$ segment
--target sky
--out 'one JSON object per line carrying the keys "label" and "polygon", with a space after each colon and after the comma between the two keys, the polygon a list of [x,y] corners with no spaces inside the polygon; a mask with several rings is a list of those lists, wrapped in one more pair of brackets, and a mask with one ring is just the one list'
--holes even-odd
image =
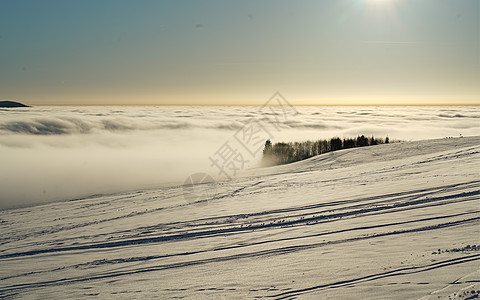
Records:
{"label": "sky", "polygon": [[80,1],[64,0],[1,0],[0,5],[0,100],[13,100],[35,105],[262,105],[275,91],[279,91],[293,104],[303,105],[434,104],[480,104],[480,0],[324,0],[272,1],[184,0],[161,1],[85,0]]}

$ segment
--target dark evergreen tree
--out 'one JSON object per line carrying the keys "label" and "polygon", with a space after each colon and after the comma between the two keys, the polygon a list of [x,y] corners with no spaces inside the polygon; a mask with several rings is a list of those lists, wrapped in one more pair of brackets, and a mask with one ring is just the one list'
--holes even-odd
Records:
{"label": "dark evergreen tree", "polygon": [[356,146],[355,143],[355,139],[351,138],[347,138],[343,140],[343,147],[344,149],[353,148]]}
{"label": "dark evergreen tree", "polygon": [[331,151],[335,151],[343,149],[342,148],[342,140],[340,138],[336,137],[330,140]]}
{"label": "dark evergreen tree", "polygon": [[263,148],[263,152],[264,156],[266,154],[270,154],[272,148],[272,144],[269,138],[265,143],[264,150]]}
{"label": "dark evergreen tree", "polygon": [[368,138],[366,138],[363,134],[362,136],[358,136],[357,139],[356,146],[359,147],[368,146],[369,144]]}

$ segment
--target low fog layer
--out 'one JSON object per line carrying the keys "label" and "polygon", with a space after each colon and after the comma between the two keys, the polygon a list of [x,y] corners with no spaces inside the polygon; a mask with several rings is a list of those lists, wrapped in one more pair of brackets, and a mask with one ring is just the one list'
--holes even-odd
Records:
{"label": "low fog layer", "polygon": [[[73,199],[90,195],[156,187],[160,185],[183,182],[188,175],[197,172],[206,172],[215,177],[219,173],[209,160],[226,141],[235,146],[234,136],[253,120],[264,127],[274,142],[311,140],[336,136],[349,137],[363,134],[405,140],[414,140],[477,135],[480,128],[480,107],[298,107],[294,108],[268,107],[261,109],[257,107],[39,107],[16,109],[0,109],[0,209],[10,207]],[[236,143],[236,150],[249,159],[245,167],[255,167],[262,154],[250,155]]]}

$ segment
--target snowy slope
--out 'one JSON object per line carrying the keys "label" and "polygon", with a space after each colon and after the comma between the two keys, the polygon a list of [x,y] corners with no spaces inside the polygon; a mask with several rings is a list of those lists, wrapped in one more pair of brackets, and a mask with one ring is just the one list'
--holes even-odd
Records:
{"label": "snowy slope", "polygon": [[480,137],[417,141],[344,150],[330,153],[292,164],[248,171],[231,181],[206,184],[202,186],[213,198],[189,202],[184,199],[182,186],[95,197],[0,212],[0,296],[75,298],[87,296],[133,298],[250,298],[261,297],[281,299],[299,298],[388,299],[434,299],[475,296],[480,287]]}

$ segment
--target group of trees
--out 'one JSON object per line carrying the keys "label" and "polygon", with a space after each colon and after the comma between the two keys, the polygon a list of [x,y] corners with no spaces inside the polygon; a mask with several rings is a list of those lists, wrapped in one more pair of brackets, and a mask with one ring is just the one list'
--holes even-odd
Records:
{"label": "group of trees", "polygon": [[323,140],[299,142],[291,142],[287,143],[281,142],[273,144],[270,140],[267,140],[263,151],[262,165],[266,166],[289,163],[306,159],[314,156],[333,151],[344,149],[389,143],[390,141],[388,137],[384,138],[366,137],[362,135],[355,138],[343,138],[335,137],[328,140]]}

